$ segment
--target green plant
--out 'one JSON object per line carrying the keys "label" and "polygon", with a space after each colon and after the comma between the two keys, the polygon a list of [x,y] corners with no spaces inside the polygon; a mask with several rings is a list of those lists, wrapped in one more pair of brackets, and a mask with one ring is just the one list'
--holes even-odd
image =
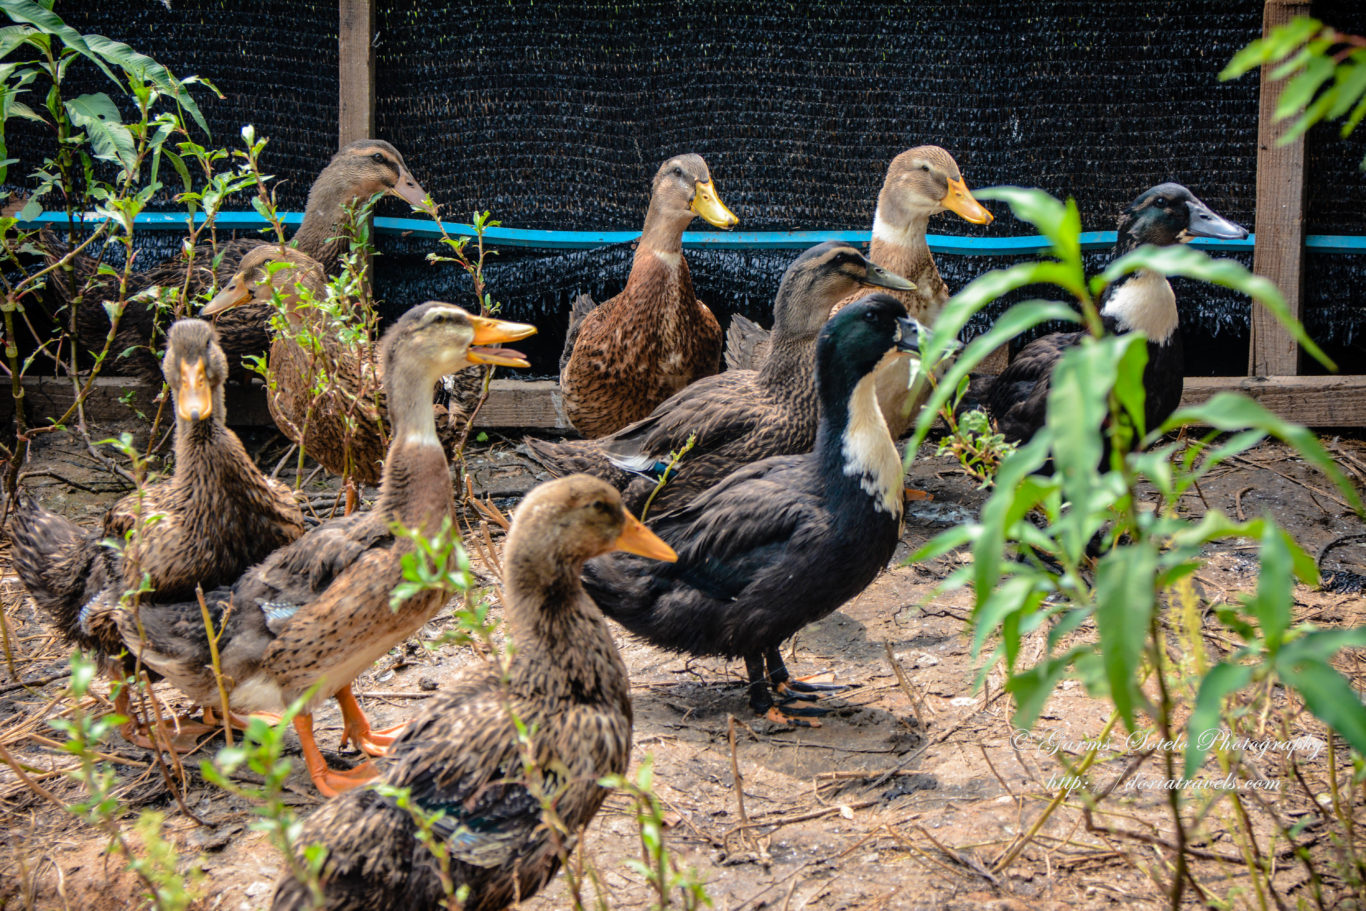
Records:
{"label": "green plant", "polygon": [[[943,532],[912,557],[920,561],[971,544],[973,561],[944,580],[942,590],[972,587],[972,645],[976,656],[993,637],[998,645],[990,658],[1004,662],[1018,728],[1032,728],[1049,696],[1067,676],[1081,680],[1090,694],[1110,700],[1117,718],[1134,732],[1147,717],[1163,742],[1180,748],[1160,749],[1168,781],[1191,776],[1199,769],[1206,751],[1194,745],[1200,734],[1219,720],[1222,698],[1250,685],[1273,680],[1297,693],[1307,707],[1359,752],[1366,752],[1366,709],[1328,660],[1344,646],[1366,644],[1366,629],[1326,630],[1291,623],[1293,581],[1316,581],[1315,562],[1268,517],[1238,522],[1212,508],[1199,517],[1184,516],[1180,501],[1213,469],[1270,436],[1283,441],[1332,480],[1359,512],[1363,508],[1357,493],[1313,435],[1240,396],[1225,393],[1172,416],[1161,428],[1144,427],[1145,338],[1137,334],[1105,337],[1095,300],[1107,284],[1138,269],[1196,278],[1241,291],[1272,311],[1312,355],[1327,360],[1288,313],[1276,288],[1232,261],[1215,260],[1188,248],[1139,248],[1088,280],[1083,269],[1077,208],[1038,191],[1004,188],[978,194],[1006,201],[1021,219],[1032,223],[1050,240],[1052,258],[982,275],[951,301],[933,332],[931,355],[987,302],[1024,285],[1050,284],[1066,291],[1080,310],[1056,301],[1034,300],[1012,306],[988,333],[969,344],[933,395],[917,426],[916,446],[936,413],[980,358],[1016,333],[1050,319],[1080,322],[1088,333],[1059,363],[1052,377],[1045,425],[1032,440],[1003,461],[979,521]],[[1177,667],[1169,658],[1168,639],[1193,625],[1170,620],[1169,600],[1179,616],[1182,585],[1203,565],[1210,544],[1249,541],[1260,548],[1262,571],[1256,591],[1236,603],[1214,605],[1219,622],[1245,642],[1244,648],[1207,671]],[[1164,884],[1175,909],[1188,884],[1200,890],[1189,869],[1183,792],[1173,787],[1167,794],[1175,860]],[[1190,747],[1180,741],[1181,692],[1188,687],[1198,697],[1186,731]],[[1033,633],[1044,633],[1044,654],[1036,661],[1023,661],[1022,643]],[[1172,429],[1213,428],[1187,445],[1161,440]],[[1094,636],[1073,635],[1093,624]],[[1095,801],[1085,787],[1077,795]],[[1039,474],[1051,462],[1053,474]]]}
{"label": "green plant", "polygon": [[634,780],[624,776],[610,776],[601,780],[601,785],[624,792],[633,801],[641,846],[641,858],[628,860],[627,864],[644,878],[655,894],[655,908],[661,910],[671,907],[676,891],[679,906],[690,911],[704,906],[712,907],[713,903],[705,888],[705,883],[694,868],[680,869],[671,856],[664,836],[665,824],[663,809],[653,790],[653,757],[647,754],[640,763]]}
{"label": "green plant", "polygon": [[[1260,66],[1278,64],[1268,73],[1271,80],[1287,80],[1275,108],[1274,117],[1277,121],[1298,115],[1295,121],[1278,140],[1281,145],[1292,141],[1318,122],[1343,119],[1339,133],[1346,138],[1366,117],[1366,37],[1342,33],[1313,18],[1298,15],[1291,22],[1277,27],[1236,54],[1219,74],[1221,80],[1235,79]],[[1366,170],[1366,157],[1360,166]]]}

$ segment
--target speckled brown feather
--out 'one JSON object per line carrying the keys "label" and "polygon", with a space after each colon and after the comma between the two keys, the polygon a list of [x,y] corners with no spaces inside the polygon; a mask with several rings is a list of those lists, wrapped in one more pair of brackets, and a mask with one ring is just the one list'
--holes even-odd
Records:
{"label": "speckled brown feather", "polygon": [[[551,878],[608,793],[596,783],[604,775],[624,773],[629,759],[632,719],[626,671],[607,626],[578,579],[584,559],[607,550],[623,523],[621,505],[612,490],[601,482],[580,476],[537,487],[519,507],[505,553],[505,614],[514,648],[505,679],[485,666],[465,668],[426,707],[391,748],[383,782],[408,789],[418,807],[447,814],[435,830],[447,841],[455,883],[470,887],[464,911],[491,911],[531,896]],[[298,845],[323,844],[328,850],[322,873],[325,909],[378,911],[439,907],[443,894],[434,855],[417,841],[411,814],[369,789],[350,792],[328,803],[306,821]],[[530,732],[536,786],[554,797],[554,809],[565,830],[557,839],[543,823],[541,804],[528,787],[515,716]],[[287,875],[278,883],[272,907],[277,910],[309,908],[307,889]]]}

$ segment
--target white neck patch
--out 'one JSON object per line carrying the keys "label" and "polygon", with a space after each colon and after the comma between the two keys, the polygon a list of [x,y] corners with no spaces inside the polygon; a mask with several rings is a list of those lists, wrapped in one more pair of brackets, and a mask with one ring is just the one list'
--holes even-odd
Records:
{"label": "white neck patch", "polygon": [[915,212],[906,224],[897,225],[884,219],[880,205],[875,213],[872,231],[872,238],[885,243],[905,247],[925,245],[925,232],[931,211]]}
{"label": "white neck patch", "polygon": [[657,250],[652,251],[657,258],[672,270],[677,271],[681,264],[682,260],[682,254],[678,252],[668,252]]}
{"label": "white neck patch", "polygon": [[859,381],[851,398],[849,420],[842,441],[845,475],[859,478],[861,489],[874,498],[876,508],[900,519],[903,508],[903,474],[901,460],[877,400],[875,370]]}
{"label": "white neck patch", "polygon": [[1111,316],[1127,331],[1142,331],[1153,343],[1162,344],[1169,340],[1178,327],[1179,316],[1173,291],[1165,276],[1145,269],[1134,274],[1114,291],[1104,307],[1103,314]]}

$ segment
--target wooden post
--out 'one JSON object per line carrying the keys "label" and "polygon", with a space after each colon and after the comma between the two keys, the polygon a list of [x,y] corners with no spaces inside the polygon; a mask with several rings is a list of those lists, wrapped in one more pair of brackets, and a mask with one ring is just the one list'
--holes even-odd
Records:
{"label": "wooden post", "polygon": [[339,148],[355,141],[375,137],[375,104],[373,44],[375,21],[373,0],[339,0]]}
{"label": "wooden post", "polygon": [[[1283,146],[1276,143],[1293,121],[1274,122],[1274,111],[1284,83],[1268,79],[1272,66],[1264,66],[1261,71],[1256,192],[1255,239],[1253,271],[1272,280],[1284,294],[1291,312],[1297,319],[1301,317],[1304,237],[1304,185],[1305,155],[1303,135]],[[1265,309],[1252,305],[1248,374],[1256,376],[1299,374],[1299,346]],[[1309,0],[1266,0],[1264,7],[1263,35],[1299,14],[1309,14]]]}

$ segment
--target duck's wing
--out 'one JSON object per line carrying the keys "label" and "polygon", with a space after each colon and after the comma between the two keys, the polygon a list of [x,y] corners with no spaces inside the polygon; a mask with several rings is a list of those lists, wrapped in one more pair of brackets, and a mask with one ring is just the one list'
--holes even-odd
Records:
{"label": "duck's wing", "polygon": [[596,308],[597,304],[589,294],[584,293],[575,297],[572,303],[569,322],[564,345],[559,364],[560,370],[562,374],[571,356],[584,319]]}
{"label": "duck's wing", "polygon": [[671,460],[671,455],[683,451],[691,437],[695,437],[692,450],[681,455],[680,464],[686,464],[690,456],[713,451],[751,434],[769,411],[770,402],[754,385],[752,371],[733,371],[703,378],[684,388],[659,405],[650,415],[598,441],[602,451],[613,464],[625,470],[659,476]]}
{"label": "duck's wing", "polygon": [[726,334],[724,357],[725,365],[728,370],[758,370],[767,358],[770,348],[770,331],[738,313],[732,315]]}
{"label": "duck's wing", "polygon": [[277,550],[246,574],[235,586],[236,596],[247,604],[291,604],[299,607],[312,601],[368,550],[392,540],[392,533],[369,514],[357,513],[326,522],[291,544]]}
{"label": "duck's wing", "polygon": [[1043,423],[1052,372],[1066,350],[1077,343],[1081,333],[1054,333],[1037,339],[1025,346],[992,384],[986,394],[985,401],[988,410],[1007,440],[1028,441]]}

